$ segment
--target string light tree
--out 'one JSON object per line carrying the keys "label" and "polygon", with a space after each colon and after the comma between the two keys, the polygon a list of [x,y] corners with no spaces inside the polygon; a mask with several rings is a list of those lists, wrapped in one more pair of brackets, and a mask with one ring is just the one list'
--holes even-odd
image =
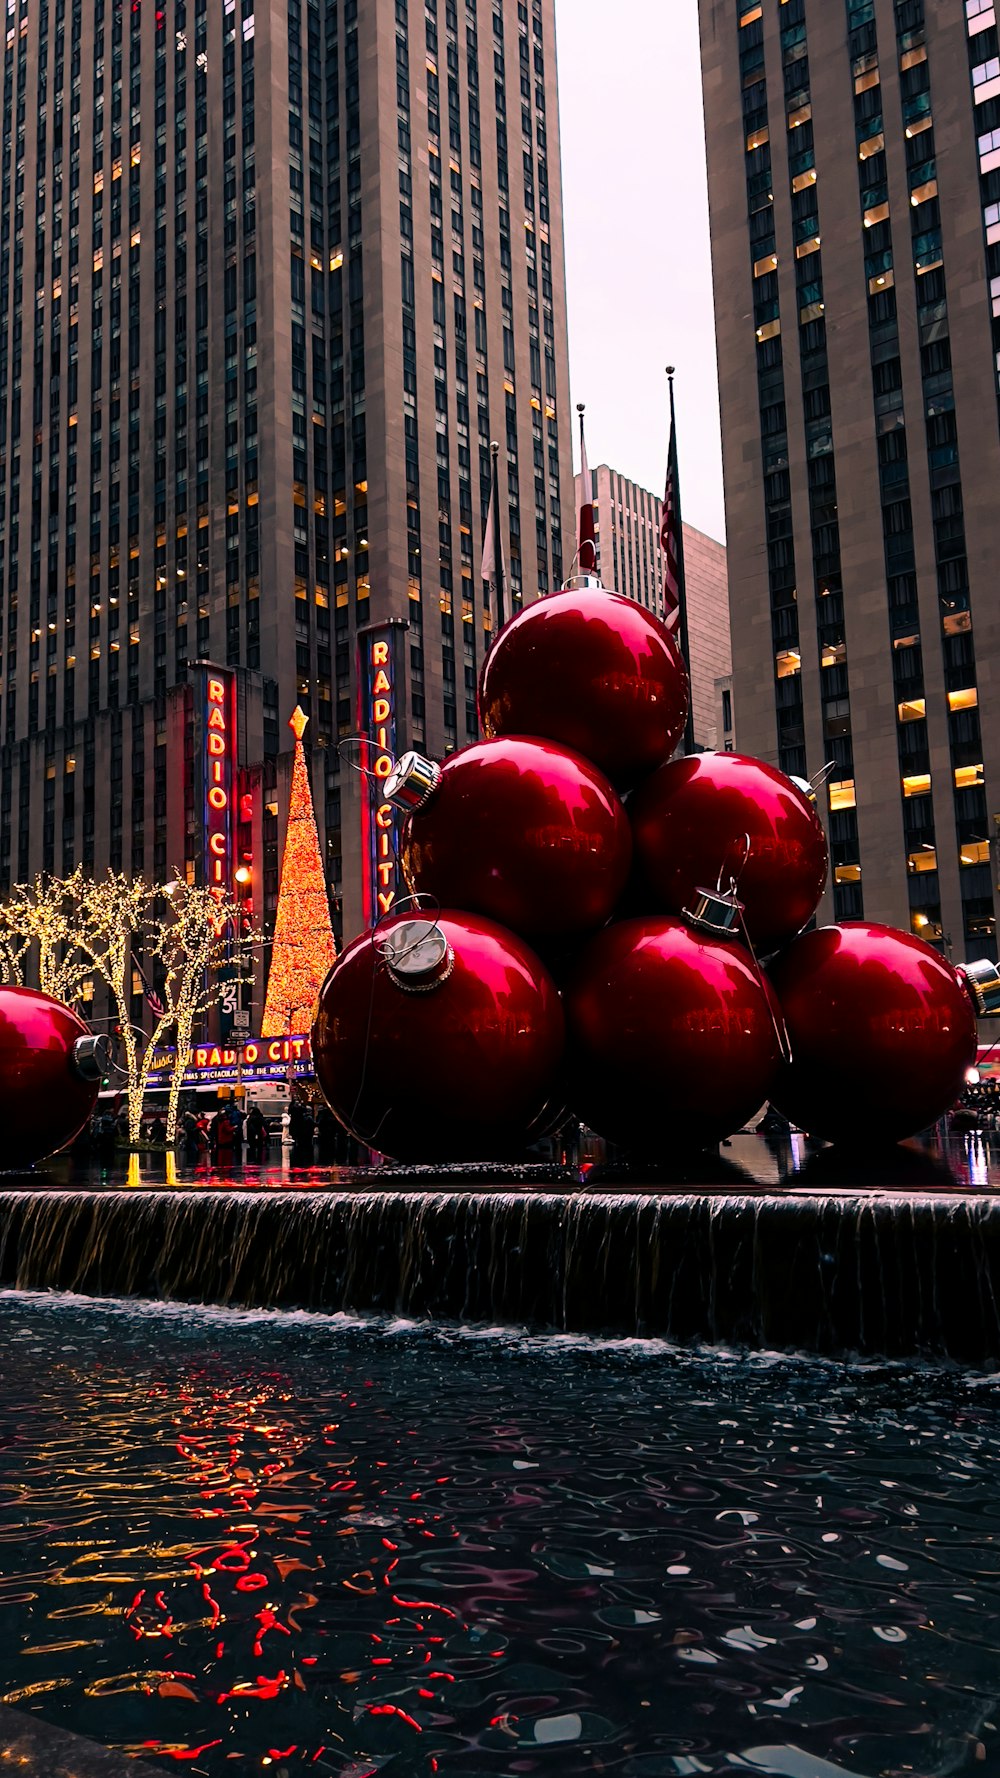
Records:
{"label": "string light tree", "polygon": [[311,1032],[320,989],[337,956],[331,921],[328,892],[319,841],[303,737],[309,719],[298,705],[288,723],[296,737],[290,798],[269,975],[261,1035],[266,1038]]}

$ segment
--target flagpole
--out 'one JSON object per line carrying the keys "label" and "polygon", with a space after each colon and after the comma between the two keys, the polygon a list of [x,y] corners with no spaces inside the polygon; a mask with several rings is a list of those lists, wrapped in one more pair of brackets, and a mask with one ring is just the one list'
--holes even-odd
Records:
{"label": "flagpole", "polygon": [[[673,477],[674,495],[677,518],[677,555],[680,603],[679,615],[680,645],[690,678],[691,668],[689,640],[683,522],[677,441],[674,385],[675,367],[670,365],[666,367],[669,389],[671,451],[673,455]],[[683,742],[685,755],[694,753],[693,698],[689,707]]]}
{"label": "flagpole", "polygon": [[498,442],[492,441],[490,446],[491,454],[491,496],[494,518],[494,536],[497,553],[497,577],[496,588],[497,618],[495,635],[499,635],[505,623],[505,563],[500,522],[498,482],[498,460],[500,447]]}
{"label": "flagpole", "polygon": [[[585,404],[577,403],[577,411],[579,416],[582,496],[578,503],[578,536],[577,559],[578,572],[582,575],[597,577],[597,550],[592,478],[587,455],[585,435]],[[590,560],[584,561],[584,549],[588,551]],[[585,521],[584,515],[589,510],[589,521]]]}

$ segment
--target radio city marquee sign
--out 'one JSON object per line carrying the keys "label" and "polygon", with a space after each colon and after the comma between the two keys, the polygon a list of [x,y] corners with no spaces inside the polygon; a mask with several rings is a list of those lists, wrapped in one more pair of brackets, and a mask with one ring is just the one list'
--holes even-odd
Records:
{"label": "radio city marquee sign", "polygon": [[360,729],[369,740],[365,766],[369,791],[362,804],[362,831],[365,865],[363,889],[365,922],[367,926],[391,912],[400,889],[400,873],[396,814],[381,792],[397,757],[397,698],[401,681],[397,650],[405,627],[398,622],[367,628],[358,635],[359,661]]}
{"label": "radio city marquee sign", "polygon": [[[205,1044],[193,1047],[188,1054],[183,1078],[186,1085],[210,1084],[242,1081],[247,1082],[288,1079],[313,1074],[310,1037],[306,1036],[287,1036],[268,1039],[250,1039],[237,1046]],[[155,1051],[150,1078],[155,1083],[157,1077],[172,1068],[176,1051],[165,1046]]]}
{"label": "radio city marquee sign", "polygon": [[213,667],[206,669],[202,707],[202,757],[204,861],[204,882],[220,900],[231,893],[234,867],[234,801],[236,764],[235,673]]}

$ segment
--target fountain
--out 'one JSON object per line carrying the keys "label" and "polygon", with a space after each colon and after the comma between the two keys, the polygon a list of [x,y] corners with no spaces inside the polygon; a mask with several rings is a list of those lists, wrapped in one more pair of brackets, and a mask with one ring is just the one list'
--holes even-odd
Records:
{"label": "fountain", "polygon": [[[861,922],[804,932],[827,880],[826,844],[812,788],[752,759],[711,753],[670,760],[687,715],[687,675],[670,633],[651,614],[586,577],[519,613],[492,647],[480,690],[486,739],[443,764],[406,754],[378,793],[405,813],[401,855],[411,894],[336,960],[321,993],[312,1044],[320,1083],[337,1118],[360,1143],[409,1164],[302,1190],[46,1190],[12,1181],[0,1194],[0,1285],[262,1307],[356,1311],[821,1352],[937,1356],[982,1364],[1000,1357],[1000,1211],[991,1200],[943,1189],[908,1190],[899,1141],[952,1105],[976,1052],[975,1012],[997,1011],[1000,978],[990,965],[959,971],[912,935]],[[768,1098],[815,1135],[846,1143],[816,1156],[793,1189],[760,1193],[706,1146],[725,1140]],[[632,1156],[621,1176],[510,1171],[531,1141],[561,1128],[568,1112]],[[876,1178],[859,1190],[839,1155],[871,1154]]]}

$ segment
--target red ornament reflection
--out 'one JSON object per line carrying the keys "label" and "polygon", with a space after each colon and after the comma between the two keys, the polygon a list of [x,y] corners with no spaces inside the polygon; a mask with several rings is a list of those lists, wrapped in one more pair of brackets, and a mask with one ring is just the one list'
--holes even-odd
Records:
{"label": "red ornament reflection", "polygon": [[603,925],[611,916],[629,874],[632,836],[622,803],[610,783],[585,758],[547,741],[512,737],[478,743],[445,761],[438,786],[427,803],[408,818],[402,836],[402,866],[411,891],[432,895],[438,904],[482,913],[528,938],[585,932]]}
{"label": "red ornament reflection", "polygon": [[699,1147],[714,1143],[741,1127],[768,1098],[779,1059],[776,1012],[744,948],[702,936],[677,919],[645,918],[622,921],[599,933],[586,948],[565,992],[571,1105],[580,1118],[599,1134],[627,1148],[663,1156],[678,1146]]}
{"label": "red ornament reflection", "polygon": [[524,608],[496,639],[483,668],[479,700],[482,725],[486,735],[529,735],[547,737],[586,756],[620,788],[629,787],[671,755],[684,731],[690,691],[685,667],[670,633],[655,616],[633,601],[595,586],[561,591]]}
{"label": "red ornament reflection", "polygon": [[88,1026],[69,1008],[49,995],[25,988],[4,985],[0,989],[0,1127],[2,1131],[2,1166],[9,1168],[26,1167],[70,1144],[87,1123],[96,1105],[100,1081],[85,1081],[74,1066],[73,1051],[76,1040],[89,1034]]}
{"label": "red ornament reflection", "polygon": [[826,884],[828,857],[825,833],[810,800],[783,773],[759,760],[725,752],[710,752],[668,762],[639,788],[629,803],[637,865],[648,891],[647,902],[675,914],[690,906],[699,887],[714,887],[721,873],[738,875],[738,895],[745,908],[746,925],[753,942],[765,955],[797,934],[813,916]]}
{"label": "red ornament reflection", "polygon": [[860,922],[821,928],[801,936],[774,962],[769,973],[783,1010],[791,1047],[792,1063],[783,1067],[772,1094],[773,1102],[789,1119],[815,1137],[835,1141],[896,1141],[931,1124],[959,1098],[966,1071],[977,1058],[977,1031],[971,1004],[952,967],[924,941],[892,928]]}
{"label": "red ornament reflection", "polygon": [[531,1139],[557,1087],[564,1050],[564,1019],[557,989],[546,968],[522,940],[486,918],[449,910],[434,919],[454,957],[449,973],[415,992],[398,987],[378,949],[407,916],[385,922],[347,947],[322,988],[312,1040],[317,1077],[332,1111],[356,1139],[381,1153],[409,1162],[472,1161],[516,1156]]}

